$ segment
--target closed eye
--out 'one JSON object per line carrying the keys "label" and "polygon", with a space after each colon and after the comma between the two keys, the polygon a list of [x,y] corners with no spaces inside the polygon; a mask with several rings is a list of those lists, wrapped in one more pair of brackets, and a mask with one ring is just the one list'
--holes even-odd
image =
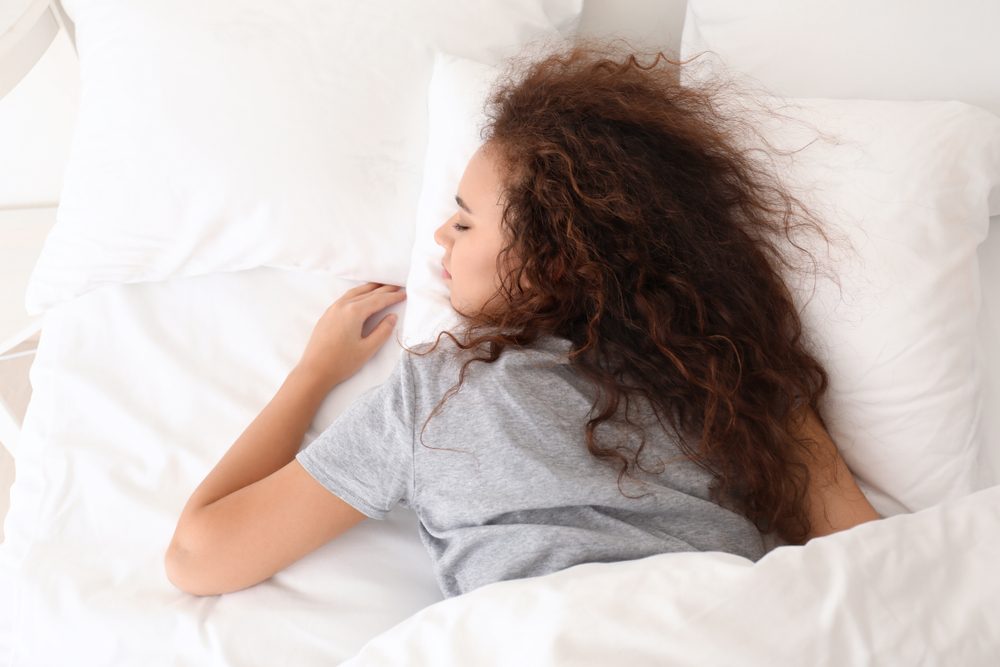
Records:
{"label": "closed eye", "polygon": [[457,231],[464,231],[468,229],[468,227],[466,226],[461,225],[458,223],[453,223],[452,227]]}

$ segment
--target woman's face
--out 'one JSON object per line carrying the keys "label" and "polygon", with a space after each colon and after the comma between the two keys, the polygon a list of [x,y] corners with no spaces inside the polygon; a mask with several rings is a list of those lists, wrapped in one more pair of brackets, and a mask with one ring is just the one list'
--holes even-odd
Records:
{"label": "woman's face", "polygon": [[450,303],[459,313],[468,314],[479,312],[485,303],[500,287],[500,279],[497,273],[496,260],[504,242],[500,225],[502,212],[502,190],[495,163],[483,145],[471,157],[459,184],[456,195],[457,210],[454,215],[445,221],[434,233],[434,240],[445,249],[442,274],[450,290]]}

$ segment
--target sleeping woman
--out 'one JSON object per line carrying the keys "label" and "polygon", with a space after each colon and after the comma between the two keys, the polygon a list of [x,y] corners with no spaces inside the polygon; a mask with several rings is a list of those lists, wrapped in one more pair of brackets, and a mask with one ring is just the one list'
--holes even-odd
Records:
{"label": "sleeping woman", "polygon": [[525,64],[489,94],[484,138],[457,185],[455,212],[433,234],[443,251],[442,274],[462,326],[406,351],[386,381],[362,394],[301,452],[303,438],[327,393],[356,372],[391,337],[396,318],[386,315],[366,337],[361,334],[366,319],[406,298],[400,287],[368,283],[349,290],[321,316],[300,359],[276,394],[189,498],[164,559],[172,584],[194,595],[215,595],[254,586],[368,518],[383,519],[398,503],[414,511],[444,597],[456,596],[492,582],[543,575],[582,563],[632,560],[666,552],[723,551],[757,561],[774,544],[799,544],[880,517],[858,487],[826,429],[817,404],[827,387],[827,373],[807,347],[796,307],[777,267],[783,258],[773,236],[810,222],[809,214],[738,146],[706,88],[680,86],[677,63],[659,56],[650,66],[592,42],[581,42]]}

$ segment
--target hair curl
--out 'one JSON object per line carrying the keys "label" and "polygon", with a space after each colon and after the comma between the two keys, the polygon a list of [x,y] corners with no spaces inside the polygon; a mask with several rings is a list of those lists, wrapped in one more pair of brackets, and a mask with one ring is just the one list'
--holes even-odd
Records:
{"label": "hair curl", "polygon": [[[480,313],[465,315],[461,341],[451,332],[441,332],[432,348],[414,354],[430,354],[447,334],[459,348],[477,353],[462,365],[459,378],[428,418],[462,385],[470,362],[494,363],[506,347],[527,347],[541,335],[551,334],[571,340],[570,363],[598,389],[585,430],[587,449],[594,457],[621,464],[618,480],[636,466],[646,438],[631,456],[596,443],[595,428],[616,416],[623,398],[627,424],[630,396],[648,400],[661,426],[666,419],[683,454],[712,475],[711,498],[749,518],[762,533],[774,532],[789,543],[802,544],[811,530],[806,507],[809,472],[799,456],[805,448],[790,424],[806,405],[820,415],[818,401],[828,387],[828,374],[810,351],[794,301],[776,265],[798,270],[772,238],[782,232],[797,249],[788,232],[797,227],[812,227],[830,243],[814,216],[754,154],[768,152],[741,140],[757,133],[748,114],[726,111],[735,82],[716,75],[695,85],[681,82],[681,70],[692,62],[671,60],[660,50],[646,66],[626,44],[581,38],[538,57],[529,48],[510,59],[485,100],[487,122],[480,135],[500,166],[505,197],[501,226],[507,243],[496,260],[502,286]],[[488,308],[495,298],[502,300],[502,309]]]}

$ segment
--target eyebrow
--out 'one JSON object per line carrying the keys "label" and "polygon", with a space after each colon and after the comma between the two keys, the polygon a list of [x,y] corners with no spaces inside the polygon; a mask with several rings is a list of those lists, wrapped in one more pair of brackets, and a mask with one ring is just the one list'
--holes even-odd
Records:
{"label": "eyebrow", "polygon": [[455,194],[455,199],[456,203],[467,213],[470,215],[473,215],[472,211],[468,207],[459,195]]}

